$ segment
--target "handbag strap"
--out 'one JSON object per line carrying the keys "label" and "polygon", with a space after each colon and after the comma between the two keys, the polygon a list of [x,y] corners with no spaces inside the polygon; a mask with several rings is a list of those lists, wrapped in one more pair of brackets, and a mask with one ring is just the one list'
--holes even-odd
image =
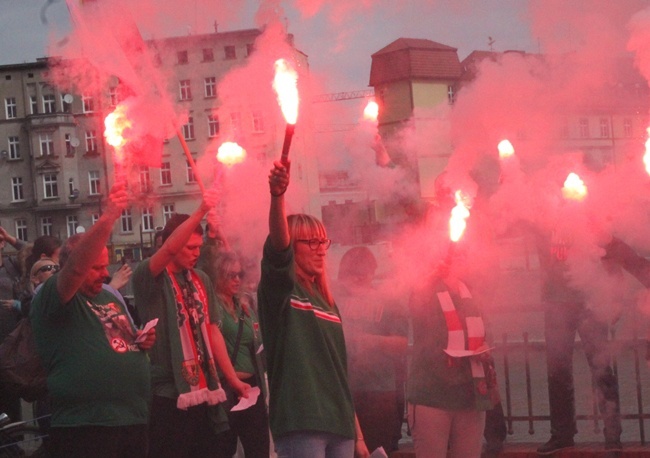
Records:
{"label": "handbag strap", "polygon": [[244,315],[242,310],[239,316],[239,325],[235,343],[232,354],[230,356],[231,363],[234,367],[237,359],[239,346],[240,346],[241,339],[243,331],[244,319]]}

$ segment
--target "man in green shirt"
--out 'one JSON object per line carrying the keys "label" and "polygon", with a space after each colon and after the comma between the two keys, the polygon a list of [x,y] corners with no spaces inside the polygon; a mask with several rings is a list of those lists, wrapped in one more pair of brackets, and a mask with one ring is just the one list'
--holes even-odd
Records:
{"label": "man in green shirt", "polygon": [[155,333],[153,329],[144,334],[136,330],[124,307],[116,297],[103,289],[104,280],[108,277],[108,252],[106,245],[114,223],[129,203],[124,182],[117,182],[111,191],[108,205],[103,215],[74,246],[62,270],[47,280],[34,299],[31,310],[31,317],[37,348],[48,374],[47,382],[52,401],[51,457],[73,457],[139,458],[146,455],[148,445],[147,424],[150,393],[149,363],[145,351],[152,347],[155,341]]}

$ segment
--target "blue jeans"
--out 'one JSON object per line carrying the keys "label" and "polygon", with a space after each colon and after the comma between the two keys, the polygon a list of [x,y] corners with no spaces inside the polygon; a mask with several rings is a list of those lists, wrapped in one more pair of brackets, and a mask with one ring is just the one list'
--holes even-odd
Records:
{"label": "blue jeans", "polygon": [[278,458],[352,458],[354,455],[354,439],[344,438],[346,437],[324,432],[313,432],[297,432],[288,434],[278,438],[274,438],[275,444],[275,448]]}

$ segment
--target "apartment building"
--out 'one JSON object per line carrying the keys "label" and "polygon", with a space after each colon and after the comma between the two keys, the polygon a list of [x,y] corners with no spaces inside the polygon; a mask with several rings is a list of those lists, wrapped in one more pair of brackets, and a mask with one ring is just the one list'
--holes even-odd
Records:
{"label": "apartment building", "polygon": [[[54,235],[64,239],[91,226],[99,217],[113,178],[114,169],[112,148],[103,141],[104,119],[124,97],[122,85],[115,78],[101,94],[75,94],[61,91],[49,83],[49,60],[44,58],[31,63],[0,66],[0,101],[4,109],[0,117],[0,224],[23,240],[29,241],[41,235]],[[179,107],[189,113],[188,122],[179,130],[195,159],[219,141],[235,137],[246,144],[249,158],[265,161],[279,153],[285,126],[272,121],[272,117],[253,106],[240,106],[237,112],[218,113],[217,85],[227,72],[245,63],[255,50],[255,40],[263,32],[257,29],[242,30],[153,40],[147,43],[155,53],[157,63],[168,75],[169,90]],[[160,167],[139,166],[130,185],[134,205],[123,213],[111,238],[112,260],[126,258],[139,260],[151,243],[156,229],[162,227],[174,212],[186,213],[194,210],[201,189],[177,138],[170,138],[162,145],[162,163]],[[296,50],[295,58],[306,70],[308,57]]]}

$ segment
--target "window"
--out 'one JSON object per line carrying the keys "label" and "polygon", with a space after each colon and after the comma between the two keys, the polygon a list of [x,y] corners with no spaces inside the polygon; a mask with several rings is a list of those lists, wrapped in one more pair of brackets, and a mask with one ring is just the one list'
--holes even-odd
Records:
{"label": "window", "polygon": [[632,119],[628,118],[624,118],[623,123],[623,127],[624,135],[627,139],[633,136],[633,128]]}
{"label": "window", "polygon": [[151,191],[151,183],[149,170],[148,166],[141,165],[139,168],[139,177],[140,193],[146,193]]}
{"label": "window", "polygon": [[55,98],[54,94],[43,94],[42,99],[43,113],[48,114],[56,113],[55,112]]}
{"label": "window", "polygon": [[114,108],[118,105],[119,101],[119,90],[117,86],[113,86],[109,88],[109,101],[110,107]]}
{"label": "window", "polygon": [[195,183],[196,181],[196,177],[195,177],[193,168],[191,166],[190,162],[186,160],[186,182],[189,183]]}
{"label": "window", "polygon": [[241,114],[238,112],[234,112],[230,114],[231,125],[232,127],[232,132],[234,135],[238,135],[242,133]]}
{"label": "window", "polygon": [[67,236],[70,237],[76,234],[77,227],[79,226],[78,219],[79,218],[75,215],[69,215],[66,217],[67,229]]}
{"label": "window", "polygon": [[64,135],[65,143],[66,155],[69,156],[74,155],[74,148],[72,145],[72,138],[71,134],[66,134]]}
{"label": "window", "polygon": [[54,155],[54,145],[51,134],[47,133],[39,133],[39,138],[40,150],[41,156]]}
{"label": "window", "polygon": [[41,235],[50,236],[52,235],[53,223],[52,217],[41,217],[40,220],[40,231]]}
{"label": "window", "polygon": [[211,48],[204,48],[202,51],[203,62],[210,62],[214,61],[214,56],[213,49]]}
{"label": "window", "polygon": [[68,191],[70,198],[74,198],[78,197],[79,192],[77,189],[75,193],[74,179],[73,178],[69,178],[68,183]]}
{"label": "window", "polygon": [[48,199],[49,198],[54,198],[58,197],[58,189],[57,178],[56,174],[43,174],[43,178],[44,198]]}
{"label": "window", "polygon": [[90,130],[85,132],[85,138],[86,152],[89,153],[96,153],[97,151],[96,137],[96,133],[94,130]]}
{"label": "window", "polygon": [[207,98],[211,98],[216,97],[216,78],[214,77],[208,77],[204,79],[204,89],[205,97]]}
{"label": "window", "polygon": [[208,130],[209,136],[210,138],[215,137],[219,134],[220,127],[219,124],[219,120],[218,115],[214,114],[210,114],[209,116],[208,114]]}
{"label": "window", "polygon": [[226,46],[225,45],[224,50],[225,59],[236,59],[236,53],[235,46]]}
{"label": "window", "polygon": [[579,118],[579,134],[580,138],[589,138],[589,125],[588,118]]}
{"label": "window", "polygon": [[30,96],[30,113],[33,114],[37,114],[38,112],[38,107],[37,98],[35,95],[31,95],[33,96]]}
{"label": "window", "polygon": [[66,95],[61,95],[61,102],[62,112],[66,113],[70,113],[71,112],[73,96],[69,94],[64,94]]}
{"label": "window", "polygon": [[91,225],[95,225],[99,219],[100,217],[99,213],[94,213],[92,214],[91,215]]}
{"label": "window", "polygon": [[179,83],[179,92],[180,100],[191,100],[192,98],[190,82],[190,80],[181,80]]}
{"label": "window", "polygon": [[449,84],[448,89],[447,95],[448,97],[448,102],[449,104],[453,104],[455,101],[455,91],[453,86]]}
{"label": "window", "polygon": [[100,185],[100,172],[98,171],[89,171],[89,194],[92,195],[96,195],[100,194],[101,190]]}
{"label": "window", "polygon": [[146,207],[142,209],[142,228],[143,232],[150,232],[154,231],[153,214],[153,207]]}
{"label": "window", "polygon": [[121,232],[125,233],[129,232],[133,232],[133,227],[131,210],[129,209],[124,209],[121,214],[120,221]]}
{"label": "window", "polygon": [[12,202],[24,201],[23,181],[22,177],[12,177]]}
{"label": "window", "polygon": [[178,51],[177,54],[177,63],[181,65],[183,64],[187,64],[188,62],[188,52],[184,50],[185,51]]}
{"label": "window", "polygon": [[83,113],[90,113],[94,112],[94,100],[92,96],[82,95],[82,107]]}
{"label": "window", "polygon": [[163,222],[165,225],[175,212],[175,208],[174,204],[164,204],[162,208],[163,210]]}
{"label": "window", "polygon": [[18,136],[9,136],[8,139],[9,159],[12,160],[19,159],[20,157],[20,140]]}
{"label": "window", "polygon": [[610,126],[609,119],[607,118],[601,118],[599,119],[600,129],[600,137],[603,138],[609,138],[610,136]]}
{"label": "window", "polygon": [[263,115],[261,111],[252,111],[252,116],[253,132],[257,133],[261,133],[264,132],[264,122]]}
{"label": "window", "polygon": [[193,117],[190,116],[188,119],[188,123],[182,126],[183,133],[185,140],[192,140],[195,138],[193,121]]}
{"label": "window", "polygon": [[17,238],[23,241],[28,241],[27,223],[26,219],[16,219],[15,222],[15,230],[16,238]]}
{"label": "window", "polygon": [[164,162],[161,164],[160,175],[160,184],[165,186],[170,185],[172,184],[171,167],[171,166],[170,162]]}
{"label": "window", "polygon": [[16,98],[12,97],[7,97],[9,98],[5,98],[5,111],[6,119],[13,119],[17,118],[17,111]]}
{"label": "window", "polygon": [[254,45],[249,43],[250,44],[246,44],[246,48],[247,56],[250,56],[254,51]]}

